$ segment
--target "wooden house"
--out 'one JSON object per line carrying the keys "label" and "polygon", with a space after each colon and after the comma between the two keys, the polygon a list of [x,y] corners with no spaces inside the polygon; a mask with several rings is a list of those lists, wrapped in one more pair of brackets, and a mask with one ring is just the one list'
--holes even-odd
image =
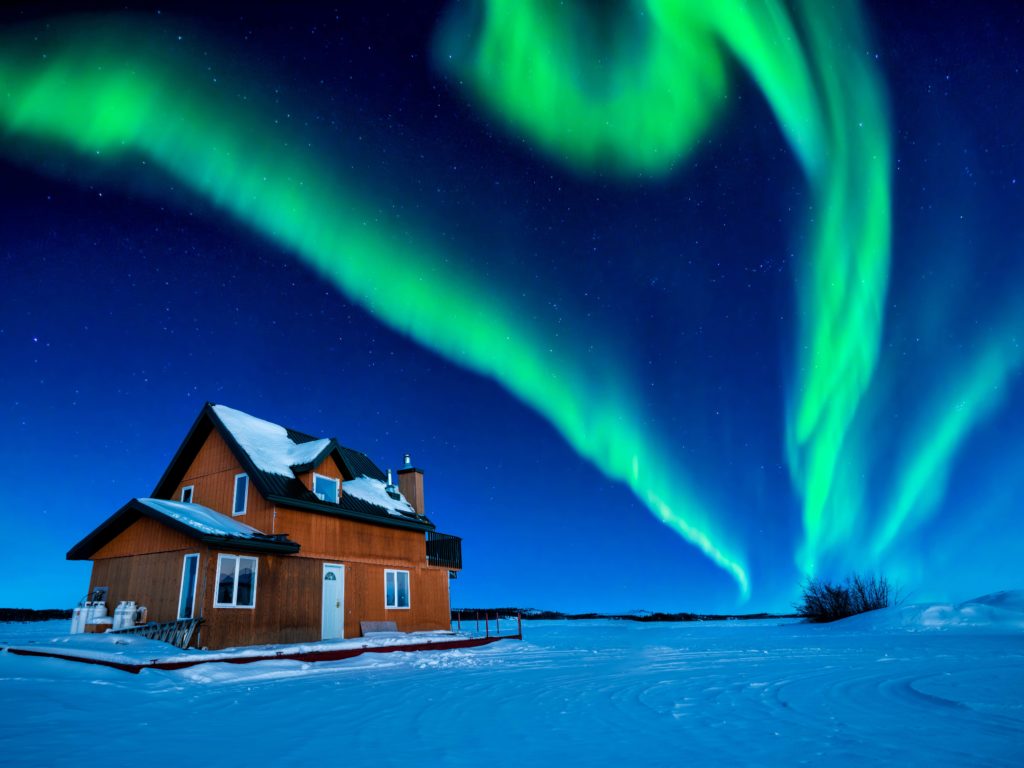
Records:
{"label": "wooden house", "polygon": [[93,561],[90,591],[107,586],[109,606],[130,600],[147,608],[149,621],[163,622],[200,617],[204,619],[192,644],[213,649],[243,645],[302,642],[359,636],[362,622],[394,622],[400,632],[450,628],[449,580],[461,567],[461,539],[437,532],[424,512],[423,473],[406,459],[395,484],[364,454],[341,445],[333,438],[318,438],[259,419],[226,406],[207,403],[149,497],[132,499],[70,550],[67,559]]}

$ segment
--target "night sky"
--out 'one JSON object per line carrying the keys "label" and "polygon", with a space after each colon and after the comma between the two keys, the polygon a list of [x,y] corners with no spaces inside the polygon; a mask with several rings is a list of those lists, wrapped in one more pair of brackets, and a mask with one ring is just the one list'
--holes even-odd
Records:
{"label": "night sky", "polygon": [[[854,570],[886,573],[913,599],[963,599],[995,589],[1019,588],[1024,535],[1024,226],[1024,10],[1016,3],[869,3],[862,33],[826,4],[785,4],[805,42],[812,101],[800,97],[796,70],[761,78],[737,18],[686,20],[612,2],[595,11],[533,19],[520,40],[532,64],[523,71],[499,29],[497,69],[472,55],[484,29],[477,5],[421,2],[233,9],[227,4],[106,6],[89,16],[43,2],[0,10],[0,328],[3,520],[8,542],[0,567],[0,606],[70,607],[87,589],[89,564],[66,562],[65,551],[130,498],[149,494],[206,400],[363,450],[381,466],[397,468],[405,451],[424,469],[427,512],[441,530],[463,536],[465,569],[452,585],[452,606],[513,605],[566,610],[786,611],[808,571],[837,579]],[[659,39],[649,19],[717,28],[712,54],[695,34],[701,68],[650,70],[654,85],[699,83],[713,106],[672,109],[642,92],[643,52]],[[545,62],[572,87],[547,103],[503,77],[540,78]],[[586,95],[603,94],[612,84],[628,95],[626,113],[587,111]],[[618,128],[650,107],[657,133]],[[818,135],[807,127],[816,108],[834,120]],[[45,76],[58,68],[65,84],[47,92]],[[820,414],[807,440],[800,434],[817,402]],[[132,73],[114,88],[105,79],[120,67]],[[840,254],[856,266],[837,277]]]}

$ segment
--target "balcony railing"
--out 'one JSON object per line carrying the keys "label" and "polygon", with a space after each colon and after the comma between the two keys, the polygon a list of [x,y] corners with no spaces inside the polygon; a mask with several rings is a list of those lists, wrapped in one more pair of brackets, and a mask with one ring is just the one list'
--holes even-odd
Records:
{"label": "balcony railing", "polygon": [[433,531],[426,531],[426,551],[428,564],[455,570],[462,568],[461,538],[459,537]]}

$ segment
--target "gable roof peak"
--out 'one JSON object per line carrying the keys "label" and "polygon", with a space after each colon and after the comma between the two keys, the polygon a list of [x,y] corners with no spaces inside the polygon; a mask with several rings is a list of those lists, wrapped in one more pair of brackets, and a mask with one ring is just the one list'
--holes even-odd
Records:
{"label": "gable roof peak", "polygon": [[[428,518],[416,516],[404,498],[383,500],[376,492],[376,484],[384,488],[386,475],[367,455],[341,445],[333,438],[319,438],[264,420],[228,406],[207,402],[151,495],[158,499],[170,499],[185,473],[213,431],[218,433],[262,496],[270,502],[307,510],[353,517],[378,523],[421,530],[434,529]],[[342,497],[336,504],[321,500],[298,476],[316,468],[333,456],[344,481]],[[363,481],[351,486],[353,480]]]}
{"label": "gable roof peak", "polygon": [[223,405],[211,405],[210,409],[223,427],[228,431],[256,468],[263,472],[288,478],[294,477],[295,467],[306,467],[318,463],[336,444],[332,438],[311,438],[298,443],[293,437],[304,438],[311,437],[287,429],[279,425]]}

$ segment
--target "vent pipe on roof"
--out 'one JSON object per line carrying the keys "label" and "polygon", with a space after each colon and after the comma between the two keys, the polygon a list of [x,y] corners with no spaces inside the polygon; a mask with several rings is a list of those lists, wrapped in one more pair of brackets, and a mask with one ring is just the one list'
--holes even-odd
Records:
{"label": "vent pipe on roof", "polygon": [[396,500],[400,498],[398,487],[393,483],[392,471],[389,467],[387,471],[387,482],[385,490],[389,496]]}
{"label": "vent pipe on roof", "polygon": [[411,458],[410,453],[405,453],[403,457],[403,468],[408,468],[412,467]]}

